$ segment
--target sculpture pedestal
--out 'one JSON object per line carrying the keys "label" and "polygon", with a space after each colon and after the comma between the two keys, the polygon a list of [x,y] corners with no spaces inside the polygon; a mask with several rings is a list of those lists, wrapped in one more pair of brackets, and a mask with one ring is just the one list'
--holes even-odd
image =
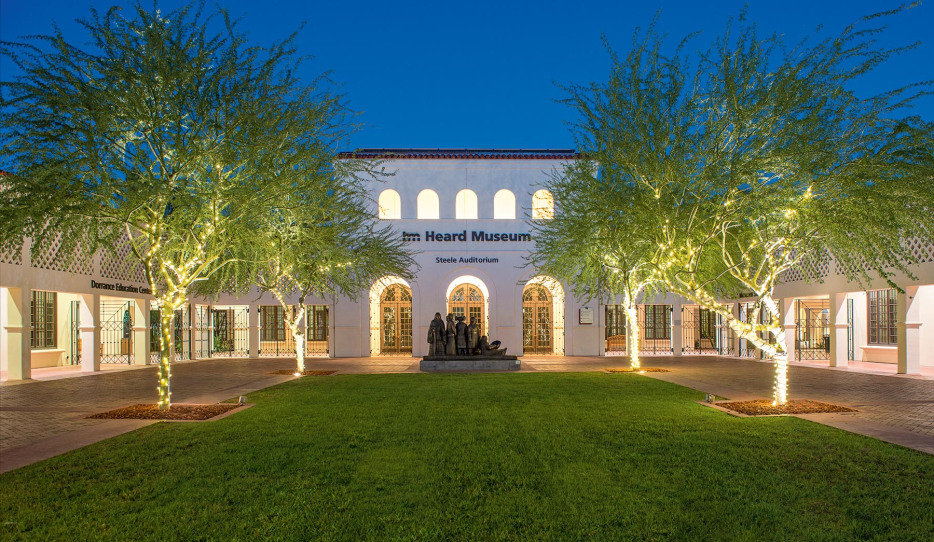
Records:
{"label": "sculpture pedestal", "polygon": [[425,356],[420,363],[420,371],[442,371],[463,372],[486,371],[512,371],[521,369],[521,362],[517,357],[508,355],[496,357],[470,356]]}

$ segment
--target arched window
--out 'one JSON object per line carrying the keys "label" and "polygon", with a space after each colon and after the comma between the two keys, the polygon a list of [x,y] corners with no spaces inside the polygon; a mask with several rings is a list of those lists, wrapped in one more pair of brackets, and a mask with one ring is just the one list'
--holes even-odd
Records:
{"label": "arched window", "polygon": [[418,194],[417,201],[417,219],[440,219],[440,209],[439,198],[436,192],[430,189],[425,189]]}
{"label": "arched window", "polygon": [[388,189],[380,193],[378,200],[379,211],[378,216],[381,219],[401,219],[401,198],[396,190]]}
{"label": "arched window", "polygon": [[455,201],[455,218],[460,219],[478,219],[478,202],[476,194],[472,190],[464,189],[457,193]]}
{"label": "arched window", "polygon": [[516,200],[514,195],[509,189],[501,189],[494,195],[494,219],[516,219]]}
{"label": "arched window", "polygon": [[532,219],[550,219],[554,218],[554,199],[552,194],[550,191],[542,189],[535,192],[532,198]]}

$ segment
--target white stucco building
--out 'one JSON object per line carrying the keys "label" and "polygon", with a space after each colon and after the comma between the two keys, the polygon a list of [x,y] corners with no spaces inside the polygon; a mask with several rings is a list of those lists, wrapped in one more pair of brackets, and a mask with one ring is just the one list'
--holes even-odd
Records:
{"label": "white stucco building", "polygon": [[[568,286],[527,266],[525,258],[534,241],[527,217],[548,217],[553,211],[551,196],[540,187],[547,176],[578,156],[573,150],[457,150],[363,149],[356,156],[382,159],[393,175],[373,186],[373,213],[394,226],[416,251],[419,268],[413,281],[385,276],[355,298],[315,299],[308,322],[309,355],[340,357],[426,355],[428,325],[435,312],[460,314],[477,319],[484,333],[518,355],[595,356],[625,352],[623,314],[615,304],[574,298]],[[5,379],[29,379],[33,369],[80,364],[87,371],[100,370],[101,364],[147,364],[157,361],[152,325],[158,325],[141,269],[99,256],[65,270],[52,252],[35,253],[27,243],[20,253],[0,254],[0,371]],[[915,278],[898,277],[904,295],[879,282],[868,291],[848,282],[829,261],[820,282],[807,282],[791,273],[777,291],[783,305],[787,330],[795,335],[793,360],[823,360],[830,365],[845,365],[849,360],[897,364],[899,372],[917,373],[922,365],[934,367],[934,246],[914,241],[912,247],[923,263],[915,267]],[[176,315],[177,358],[292,356],[295,348],[274,297],[257,293],[242,298],[196,299]],[[644,354],[715,354],[758,357],[759,353],[731,334],[714,315],[672,296],[646,300],[639,307]],[[744,314],[744,304],[736,303],[737,314]]]}

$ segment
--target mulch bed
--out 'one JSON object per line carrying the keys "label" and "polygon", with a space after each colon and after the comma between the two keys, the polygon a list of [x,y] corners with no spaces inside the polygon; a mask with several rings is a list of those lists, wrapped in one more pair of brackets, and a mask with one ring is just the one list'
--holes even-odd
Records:
{"label": "mulch bed", "polygon": [[[307,370],[301,375],[306,376],[327,376],[335,374],[338,371],[332,370]],[[294,370],[278,370],[267,373],[267,374],[280,375],[293,375],[297,372]]]}
{"label": "mulch bed", "polygon": [[168,410],[159,410],[157,405],[149,404],[138,404],[88,416],[89,419],[137,419],[160,420],[193,420],[197,421],[206,420],[240,407],[242,405],[225,403],[223,404],[201,405],[172,405]]}
{"label": "mulch bed", "polygon": [[604,369],[605,372],[610,373],[639,373],[646,372],[644,373],[655,372],[671,372],[670,370],[662,368],[648,367],[644,367],[635,369],[628,367],[623,368],[608,368]]}
{"label": "mulch bed", "polygon": [[789,401],[784,405],[773,405],[771,400],[753,400],[747,401],[715,402],[717,406],[750,416],[763,416],[787,414],[837,413],[846,412],[857,412],[857,410],[850,408],[817,401],[805,400],[797,400]]}

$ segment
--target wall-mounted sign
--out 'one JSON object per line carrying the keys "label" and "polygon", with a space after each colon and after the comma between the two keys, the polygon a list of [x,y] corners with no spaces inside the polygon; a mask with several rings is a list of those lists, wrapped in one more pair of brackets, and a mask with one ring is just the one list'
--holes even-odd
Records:
{"label": "wall-mounted sign", "polygon": [[584,307],[579,310],[579,324],[584,325],[592,325],[594,321],[594,310],[588,307]]}
{"label": "wall-mounted sign", "polygon": [[114,291],[121,292],[134,293],[151,294],[150,288],[132,286],[130,285],[125,285],[118,283],[102,283],[92,280],[91,281],[91,288],[94,289]]}
{"label": "wall-mounted sign", "polygon": [[491,233],[483,231],[469,231],[465,230],[461,232],[447,233],[431,231],[426,231],[423,238],[422,234],[415,232],[402,232],[403,240],[410,242],[419,242],[423,241],[430,242],[465,242],[469,240],[473,242],[531,242],[532,240],[530,233],[507,233],[497,232]]}
{"label": "wall-mounted sign", "polygon": [[468,257],[435,257],[435,264],[461,264],[484,263],[499,263],[499,259],[495,257],[481,257],[472,256]]}

